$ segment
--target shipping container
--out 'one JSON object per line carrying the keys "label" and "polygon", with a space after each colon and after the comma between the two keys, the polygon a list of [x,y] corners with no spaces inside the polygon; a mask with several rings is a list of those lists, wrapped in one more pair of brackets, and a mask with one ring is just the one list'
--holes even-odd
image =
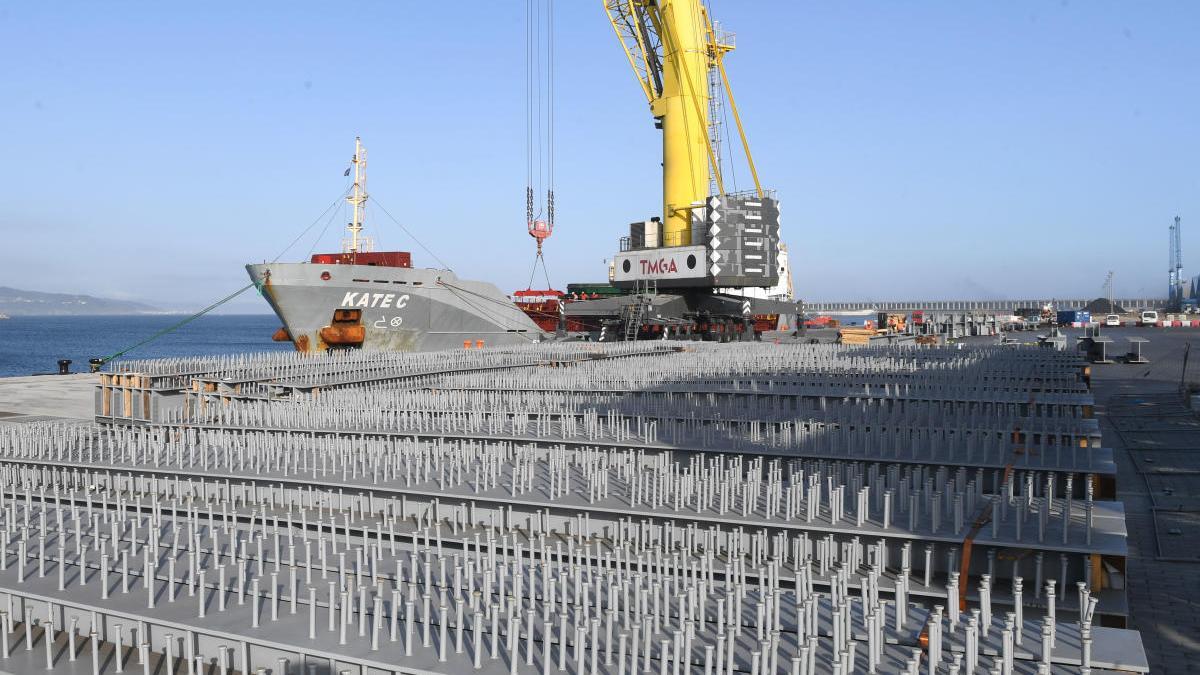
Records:
{"label": "shipping container", "polygon": [[1087,324],[1091,322],[1091,316],[1089,311],[1083,310],[1061,310],[1057,312],[1057,323],[1062,326],[1069,326],[1083,324]]}

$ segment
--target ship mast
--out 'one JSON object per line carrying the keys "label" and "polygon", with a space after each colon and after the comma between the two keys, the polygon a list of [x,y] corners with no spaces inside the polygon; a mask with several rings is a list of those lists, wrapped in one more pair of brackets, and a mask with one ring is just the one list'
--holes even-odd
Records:
{"label": "ship mast", "polygon": [[366,174],[367,154],[360,137],[356,137],[356,148],[354,156],[351,161],[354,174],[354,181],[351,195],[346,198],[353,206],[353,218],[347,227],[350,234],[349,240],[344,243],[344,252],[355,253],[369,251],[371,247],[369,239],[361,235],[364,220],[365,206],[368,196],[366,189]]}

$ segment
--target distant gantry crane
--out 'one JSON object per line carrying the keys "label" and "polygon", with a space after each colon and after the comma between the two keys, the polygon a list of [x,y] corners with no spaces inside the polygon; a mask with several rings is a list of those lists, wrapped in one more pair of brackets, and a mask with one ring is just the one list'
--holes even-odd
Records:
{"label": "distant gantry crane", "polygon": [[1172,309],[1179,309],[1186,299],[1181,243],[1181,218],[1177,215],[1174,220],[1174,224],[1169,227],[1169,235],[1168,306]]}

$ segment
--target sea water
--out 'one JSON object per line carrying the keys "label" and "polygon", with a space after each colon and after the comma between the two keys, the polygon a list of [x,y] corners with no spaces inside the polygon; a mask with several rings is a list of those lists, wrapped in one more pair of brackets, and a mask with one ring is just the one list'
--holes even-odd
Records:
{"label": "sea water", "polygon": [[[71,359],[71,372],[88,372],[88,358],[106,357],[125,349],[186,318],[179,315],[135,315],[131,316],[17,316],[0,321],[0,376],[13,376],[57,372],[59,359]],[[125,359],[170,357],[292,350],[291,342],[273,342],[271,336],[280,326],[280,320],[273,315],[209,315],[203,316],[126,354]]]}

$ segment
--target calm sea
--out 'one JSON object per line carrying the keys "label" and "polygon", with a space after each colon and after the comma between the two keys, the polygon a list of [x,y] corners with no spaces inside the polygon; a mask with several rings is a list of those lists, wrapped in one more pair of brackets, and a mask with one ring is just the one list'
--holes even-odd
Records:
{"label": "calm sea", "polygon": [[[77,317],[15,317],[0,321],[0,376],[28,375],[36,373],[56,372],[58,359],[72,359],[72,372],[88,372],[88,358],[107,356],[124,349],[181,320],[185,316],[111,316]],[[291,343],[274,343],[270,337],[281,324],[274,315],[209,315],[204,316],[129,353],[124,358],[147,358],[292,350]]]}

